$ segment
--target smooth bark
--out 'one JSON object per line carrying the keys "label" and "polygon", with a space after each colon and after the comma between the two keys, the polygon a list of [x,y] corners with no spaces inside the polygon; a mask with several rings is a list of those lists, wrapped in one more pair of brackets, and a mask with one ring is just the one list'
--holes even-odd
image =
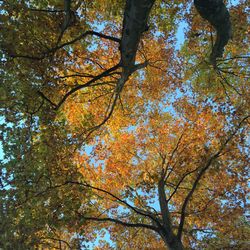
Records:
{"label": "smooth bark", "polygon": [[120,49],[121,54],[121,58],[122,74],[117,86],[117,93],[121,92],[122,89],[128,78],[135,70],[135,59],[138,48],[139,43],[141,39],[142,33],[149,29],[147,24],[150,12],[154,4],[155,0],[127,0],[124,13],[123,26],[121,42]]}
{"label": "smooth bark", "polygon": [[163,178],[159,181],[158,186],[158,191],[160,207],[162,216],[163,224],[161,228],[159,228],[159,233],[169,250],[182,250],[184,249],[180,238],[179,238],[174,234],[172,226],[172,221],[170,215],[170,213],[168,207],[168,203],[166,198],[165,187],[164,178]]}
{"label": "smooth bark", "polygon": [[222,0],[194,0],[194,4],[201,17],[207,20],[215,29],[217,33],[215,44],[213,46],[212,51],[210,55],[210,60],[212,64],[216,64],[216,58],[221,57],[223,56],[224,48],[227,44],[230,38],[232,38],[232,27],[230,19],[230,14]]}

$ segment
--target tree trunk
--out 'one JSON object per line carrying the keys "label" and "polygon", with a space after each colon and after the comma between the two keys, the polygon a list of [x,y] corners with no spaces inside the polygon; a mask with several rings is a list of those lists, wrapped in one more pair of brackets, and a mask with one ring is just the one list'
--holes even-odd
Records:
{"label": "tree trunk", "polygon": [[120,49],[121,51],[121,60],[122,66],[125,71],[132,71],[133,67],[135,64],[135,60],[136,54],[141,37],[143,32],[146,32],[148,24],[147,23],[149,16],[151,10],[155,1],[156,0],[127,0],[124,13],[123,26],[121,45]]}
{"label": "tree trunk", "polygon": [[201,16],[205,19],[216,29],[217,33],[216,41],[212,49],[212,52],[210,56],[210,60],[213,64],[216,62],[216,58],[224,56],[223,55],[224,47],[226,46],[229,40],[232,36],[232,27],[230,19],[230,15],[223,1],[224,0],[194,0],[194,4],[197,10]]}
{"label": "tree trunk", "polygon": [[172,226],[172,222],[170,216],[167,199],[166,200],[165,188],[164,175],[159,182],[158,185],[158,190],[159,200],[161,211],[163,223],[162,222],[162,227],[163,228],[159,229],[160,233],[161,236],[169,250],[183,250],[184,248],[180,239],[174,234]]}
{"label": "tree trunk", "polygon": [[184,250],[184,248],[181,241],[176,238],[173,242],[170,242],[172,243],[168,245],[169,250]]}
{"label": "tree trunk", "polygon": [[168,236],[164,233],[160,233],[161,236],[164,242],[167,247],[167,249],[172,250],[184,250],[184,247],[181,241],[182,240],[180,240],[175,236],[173,236],[171,242],[169,241],[169,237],[166,237]]}
{"label": "tree trunk", "polygon": [[142,35],[147,29],[148,25],[147,23],[149,16],[151,10],[155,1],[156,0],[126,0],[123,23],[123,28],[120,49],[121,54],[121,58],[122,74],[117,86],[117,93],[119,94],[129,77],[135,70],[135,62],[136,54],[140,40]]}

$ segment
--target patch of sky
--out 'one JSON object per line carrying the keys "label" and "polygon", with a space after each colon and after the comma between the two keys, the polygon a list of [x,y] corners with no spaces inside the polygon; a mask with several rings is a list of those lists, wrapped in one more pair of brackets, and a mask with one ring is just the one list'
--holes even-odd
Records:
{"label": "patch of sky", "polygon": [[235,206],[243,208],[246,210],[245,215],[249,215],[249,213],[250,213],[246,207],[247,206],[249,206],[249,197],[245,197],[245,202],[242,198],[241,195],[244,194],[244,190],[242,190],[242,188],[240,184],[238,184],[234,190],[233,192],[225,192],[224,195],[225,198],[219,201],[221,206],[222,211],[227,211],[229,206],[229,208],[231,208],[235,207]]}
{"label": "patch of sky", "polygon": [[92,151],[93,151],[94,147],[95,146],[89,145],[85,145],[83,149],[83,152],[87,154],[89,156],[90,156]]}
{"label": "patch of sky", "polygon": [[0,161],[4,159],[4,155],[2,142],[0,140]]}
{"label": "patch of sky", "polygon": [[[198,240],[203,241],[201,240],[208,238],[206,237],[212,238],[216,238],[216,232],[212,229],[213,227],[214,226],[210,223],[208,223],[207,227],[202,230],[199,230],[199,227],[194,227],[194,231],[193,229],[194,233],[197,228],[196,236]],[[194,247],[196,246],[195,244]]]}
{"label": "patch of sky", "polygon": [[[98,159],[98,157],[95,157],[93,154],[93,153],[95,149],[95,145],[86,144],[81,148],[80,153],[81,154],[87,154],[90,158],[90,162],[89,162],[94,168],[101,167],[103,171],[105,168],[105,161],[103,160]],[[104,140],[102,143],[104,144]]]}
{"label": "patch of sky", "polygon": [[[101,22],[95,21],[93,23],[89,23],[90,26],[92,30],[94,30],[96,32],[102,33],[104,29],[108,23],[104,21]],[[98,45],[98,43],[96,42],[92,42],[94,43],[90,43],[88,46],[88,49],[91,51],[95,51],[97,49]],[[97,39],[96,41],[98,41]]]}
{"label": "patch of sky", "polygon": [[112,241],[110,237],[110,233],[105,229],[103,229],[99,231],[94,232],[96,233],[96,235],[95,240],[92,242],[87,242],[84,244],[88,246],[88,249],[93,249],[97,246],[100,246],[100,243],[104,241],[104,242],[108,242],[110,246],[110,247],[115,248],[116,246],[116,244]]}
{"label": "patch of sky", "polygon": [[239,0],[230,0],[228,3],[228,7],[235,6],[239,4]]}
{"label": "patch of sky", "polygon": [[179,50],[180,50],[185,41],[185,30],[187,29],[188,25],[186,22],[182,21],[181,21],[178,26],[176,35],[177,39],[176,44],[176,49]]}
{"label": "patch of sky", "polygon": [[[0,161],[3,160],[4,160],[4,156],[3,147],[2,140],[1,142],[2,138],[0,141]],[[5,118],[4,117],[0,117],[0,125],[3,125],[5,122]]]}

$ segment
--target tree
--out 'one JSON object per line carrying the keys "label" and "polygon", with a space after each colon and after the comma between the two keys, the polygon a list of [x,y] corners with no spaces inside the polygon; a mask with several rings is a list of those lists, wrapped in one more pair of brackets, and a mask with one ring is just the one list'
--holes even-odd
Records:
{"label": "tree", "polygon": [[[247,249],[247,241],[242,232],[247,233],[249,226],[246,222],[247,169],[249,162],[249,54],[249,39],[247,9],[247,1],[241,1],[233,6],[227,5],[226,19],[230,15],[234,39],[220,47],[220,52],[226,45],[223,59],[217,59],[210,22],[217,30],[217,41],[220,37],[217,26],[193,7],[192,1],[175,1],[171,3],[150,0],[104,1],[56,1],[5,1],[1,3],[1,77],[1,134],[4,158],[1,162],[1,206],[0,247],[4,249],[84,249],[90,247],[93,241],[96,249],[210,249],[217,245],[224,249],[235,247],[239,249]],[[184,42],[179,50],[176,45],[176,32],[180,23],[187,25]],[[206,58],[211,44],[214,55],[212,65]],[[98,237],[110,236],[110,241],[96,242]]]}
{"label": "tree", "polygon": [[194,0],[194,4],[196,8],[202,17],[209,21],[217,31],[216,41],[214,45],[210,56],[210,60],[212,64],[216,67],[216,58],[218,57],[222,57],[223,55],[224,48],[227,44],[230,38],[232,38],[232,27],[230,19],[230,15],[225,5],[222,0],[210,1],[198,0]]}

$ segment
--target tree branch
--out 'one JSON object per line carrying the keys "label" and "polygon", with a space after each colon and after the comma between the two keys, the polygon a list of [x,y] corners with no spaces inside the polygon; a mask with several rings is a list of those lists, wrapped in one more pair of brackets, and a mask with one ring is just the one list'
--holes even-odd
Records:
{"label": "tree branch", "polygon": [[167,201],[168,203],[177,191],[180,185],[187,176],[197,171],[199,168],[197,168],[184,174],[177,184],[174,190],[170,196],[169,197]]}
{"label": "tree branch", "polygon": [[122,225],[122,226],[129,227],[134,227],[145,228],[158,232],[158,231],[157,227],[150,225],[142,223],[130,223],[122,221],[118,219],[110,218],[105,218],[89,217],[83,216],[84,219],[89,220],[103,222],[111,222]]}
{"label": "tree branch", "polygon": [[170,217],[170,213],[168,207],[168,203],[166,197],[165,189],[164,176],[162,176],[162,177],[158,184],[158,190],[159,200],[162,217],[165,234],[168,242],[172,242],[174,237],[173,231],[172,228],[172,222]]}
{"label": "tree branch", "polygon": [[213,46],[212,51],[210,55],[210,61],[213,65],[215,69],[216,67],[216,58],[224,56],[223,55],[224,47],[226,46],[229,40],[232,36],[232,27],[230,19],[230,15],[225,5],[222,0],[194,0],[194,4],[201,17],[207,20],[216,30],[217,34],[215,43]]}
{"label": "tree branch", "polygon": [[231,134],[225,141],[221,146],[220,148],[215,154],[210,157],[204,167],[202,168],[193,184],[192,188],[186,197],[183,204],[181,211],[181,216],[178,230],[178,234],[177,236],[180,240],[182,235],[186,214],[186,210],[188,203],[197,187],[199,182],[205,173],[209,168],[215,159],[217,159],[230,141],[231,141],[234,136],[238,131],[241,127],[244,122],[250,117],[250,114],[242,119]]}
{"label": "tree branch", "polygon": [[49,103],[55,108],[58,106],[54,103],[40,91],[37,91],[38,95],[40,96]]}
{"label": "tree branch", "polygon": [[165,180],[167,179],[166,176],[168,169],[169,166],[174,156],[174,155],[178,149],[179,146],[184,134],[184,131],[183,131],[177,142],[175,147],[174,150],[173,150],[169,160],[166,167],[164,172],[163,177]]}
{"label": "tree branch", "polygon": [[90,30],[83,33],[77,37],[72,40],[56,46],[42,53],[43,54],[39,56],[35,56],[16,54],[12,54],[9,56],[16,58],[23,58],[35,60],[40,60],[44,59],[49,55],[54,53],[58,50],[66,46],[73,44],[78,41],[84,38],[89,35],[97,36],[98,37],[109,40],[119,43],[121,42],[120,39],[110,36],[94,31]]}
{"label": "tree branch", "polygon": [[80,85],[72,89],[64,95],[64,96],[60,102],[56,105],[56,109],[59,109],[62,104],[66,101],[68,97],[74,93],[79,90],[90,86],[90,85],[98,80],[99,80],[104,77],[109,76],[110,73],[116,70],[120,67],[120,64],[118,64],[114,66],[98,75],[94,77],[89,81],[86,83],[82,85]]}
{"label": "tree branch", "polygon": [[140,215],[148,217],[152,220],[159,224],[159,222],[152,214],[137,208],[131,205],[125,201],[108,191],[101,188],[95,187],[89,184],[75,181],[67,181],[66,184],[70,184],[81,185],[85,187],[91,188],[91,189],[99,191],[106,194],[110,196],[116,200],[123,204],[130,209]]}

